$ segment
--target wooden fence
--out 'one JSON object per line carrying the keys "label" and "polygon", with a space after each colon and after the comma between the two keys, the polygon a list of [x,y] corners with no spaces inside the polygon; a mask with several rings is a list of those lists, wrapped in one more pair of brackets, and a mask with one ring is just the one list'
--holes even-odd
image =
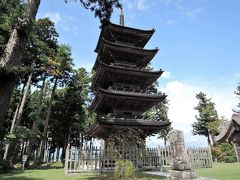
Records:
{"label": "wooden fence", "polygon": [[[77,172],[98,171],[102,171],[113,170],[115,165],[116,156],[116,152],[112,150],[104,149],[97,147],[88,148],[80,150],[75,147],[68,148],[66,153],[65,168],[65,173]],[[171,153],[169,147],[165,148],[159,147],[157,148],[149,148],[143,149],[137,148],[133,148],[125,150],[120,150],[124,156],[122,156],[122,159],[127,159],[133,162],[133,163],[137,169],[153,169],[165,167],[169,167],[171,163]],[[209,148],[188,148],[187,152],[189,153],[190,162],[193,168],[207,168],[212,167],[212,158],[211,153]]]}

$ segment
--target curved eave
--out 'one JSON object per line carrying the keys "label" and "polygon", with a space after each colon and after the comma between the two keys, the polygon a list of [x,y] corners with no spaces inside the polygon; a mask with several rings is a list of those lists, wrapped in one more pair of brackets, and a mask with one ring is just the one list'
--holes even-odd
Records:
{"label": "curved eave", "polygon": [[129,45],[121,43],[116,42],[112,42],[108,41],[107,40],[102,38],[101,40],[100,38],[100,46],[97,52],[100,53],[104,47],[113,48],[118,48],[119,50],[126,51],[131,51],[142,54],[147,55],[155,55],[158,51],[159,49],[158,48],[152,49],[146,49],[142,48]]}
{"label": "curved eave", "polygon": [[130,92],[120,91],[108,90],[100,88],[98,91],[98,95],[99,93],[104,95],[106,95],[104,96],[111,95],[109,96],[115,95],[119,97],[122,96],[130,98],[138,98],[149,101],[154,101],[163,100],[161,99],[166,98],[166,95],[165,94],[161,95],[151,94],[140,93]]}
{"label": "curved eave", "polygon": [[139,61],[136,61],[137,64],[142,67],[146,67],[148,63],[152,60],[159,50],[158,48],[152,49],[144,49],[131,46],[127,46],[126,44],[116,43],[110,42],[106,40],[102,39],[101,38],[101,43],[100,48],[98,52],[98,55],[96,59],[95,63],[93,67],[94,71],[97,68],[100,58],[99,56],[105,53],[109,53],[112,50],[118,51],[119,53],[124,54],[131,54],[136,55],[136,58],[141,57],[141,59],[136,59]]}
{"label": "curved eave", "polygon": [[140,129],[144,131],[144,135],[146,136],[158,133],[159,130],[167,128],[171,123],[170,122],[160,121],[152,121],[145,119],[138,119],[118,118],[105,118],[97,117],[94,124],[92,125],[88,131],[88,134],[93,137],[103,138],[107,138],[109,134],[113,133],[111,132],[111,130],[114,132],[116,129],[128,127],[129,128],[136,128]]}
{"label": "curved eave", "polygon": [[110,25],[109,23],[110,27],[120,29],[124,31],[129,31],[135,34],[135,33],[138,34],[144,34],[153,35],[153,34],[155,31],[155,29],[147,30],[140,29],[126,26],[118,25],[119,24],[110,23]]}
{"label": "curved eave", "polygon": [[110,22],[107,22],[103,24],[101,31],[96,48],[95,47],[95,52],[99,52],[98,51],[100,44],[101,40],[103,37],[104,33],[106,33],[109,28],[109,30],[122,31],[122,33],[126,32],[126,35],[137,34],[139,36],[145,36],[145,40],[142,45],[141,47],[144,47],[149,40],[152,36],[155,31],[154,29],[148,30],[144,30],[130,27],[117,25]]}
{"label": "curved eave", "polygon": [[154,121],[146,119],[141,119],[125,118],[97,118],[98,122],[102,124],[110,125],[114,125],[131,126],[144,126],[157,127],[168,126],[172,123],[169,122],[163,121]]}
{"label": "curved eave", "polygon": [[105,69],[111,71],[120,70],[124,72],[124,73],[127,72],[137,73],[141,73],[145,75],[149,75],[153,76],[158,75],[160,76],[164,71],[161,69],[157,71],[149,71],[141,69],[128,68],[116,66],[113,65],[113,66],[106,64],[100,61],[99,62],[100,66],[101,66]]}
{"label": "curved eave", "polygon": [[99,107],[104,103],[104,98],[121,99],[135,101],[139,101],[146,102],[150,103],[155,104],[165,99],[167,95],[163,94],[162,95],[150,94],[139,93],[120,91],[107,90],[105,89],[99,88],[95,97],[90,107],[89,106],[89,110],[96,112]]}
{"label": "curved eave", "polygon": [[[164,71],[160,69],[161,70],[155,71],[149,71],[138,69],[127,68],[123,67],[113,66],[108,65],[100,61],[99,62],[99,66],[97,69],[95,76],[93,80],[92,89],[95,90],[97,89],[97,82],[98,82],[102,81],[102,77],[105,75],[102,75],[105,71],[109,73],[112,73],[117,74],[115,73],[123,74],[127,76],[137,76],[143,78],[145,81],[146,86],[148,86],[154,82],[161,76]],[[151,79],[151,80],[148,79],[152,78]]]}
{"label": "curved eave", "polygon": [[230,122],[226,124],[226,125],[222,131],[217,137],[216,135],[216,141],[219,142],[223,142],[227,141],[228,135],[230,134],[231,128],[229,127],[232,127],[232,121],[230,121]]}
{"label": "curved eave", "polygon": [[219,142],[226,142],[226,141],[228,142],[231,137],[234,133],[235,132],[234,123],[238,125],[239,127],[240,125],[240,115],[234,114],[233,113],[232,120],[228,123],[227,123],[222,132],[216,137],[216,141]]}

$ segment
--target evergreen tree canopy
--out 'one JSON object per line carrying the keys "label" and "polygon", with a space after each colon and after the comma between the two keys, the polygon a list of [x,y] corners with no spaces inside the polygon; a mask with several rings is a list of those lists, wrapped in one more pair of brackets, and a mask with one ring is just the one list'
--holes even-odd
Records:
{"label": "evergreen tree canopy", "polygon": [[215,104],[210,100],[212,99],[207,99],[207,95],[205,93],[201,92],[197,94],[196,97],[199,101],[198,105],[194,108],[194,109],[198,111],[198,115],[195,116],[195,117],[197,121],[192,124],[193,130],[193,135],[203,135],[207,137],[209,145],[211,144],[210,139],[210,135],[212,134],[216,134],[216,132],[218,128],[219,125],[218,122],[219,121],[217,112],[215,109]]}
{"label": "evergreen tree canopy", "polygon": [[239,100],[239,102],[237,106],[237,109],[233,110],[235,111],[233,112],[240,113],[240,82],[238,86],[237,87],[235,92],[234,90],[234,94],[237,95],[237,96]]}
{"label": "evergreen tree canopy", "polygon": [[[121,3],[120,5],[119,0],[80,0],[80,3],[87,9],[92,10],[90,11],[94,12],[95,17],[98,17],[101,23],[103,23],[105,21],[109,21],[111,17],[113,10],[114,7],[119,8],[121,8]],[[65,0],[66,3],[71,0]]]}

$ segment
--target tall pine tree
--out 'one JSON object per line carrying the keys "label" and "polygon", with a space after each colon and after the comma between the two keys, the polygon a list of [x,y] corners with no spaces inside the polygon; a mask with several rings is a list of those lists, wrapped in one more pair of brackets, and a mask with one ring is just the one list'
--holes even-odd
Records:
{"label": "tall pine tree", "polygon": [[235,111],[233,112],[240,113],[240,82],[238,86],[237,87],[235,92],[234,90],[234,94],[237,95],[237,96],[239,100],[239,102],[237,106],[237,109],[233,110]]}
{"label": "tall pine tree", "polygon": [[[197,121],[192,124],[193,130],[193,135],[202,135],[207,137],[208,143],[210,146],[211,144],[211,135],[213,137],[215,136],[217,132],[216,132],[218,128],[218,124],[219,120],[217,112],[215,109],[215,103],[212,102],[211,99],[208,99],[206,94],[202,92],[201,92],[197,94],[196,97],[199,101],[198,105],[194,108],[194,109],[198,111],[198,115],[195,116],[195,117]],[[212,141],[214,141],[214,138],[213,139],[212,137]]]}

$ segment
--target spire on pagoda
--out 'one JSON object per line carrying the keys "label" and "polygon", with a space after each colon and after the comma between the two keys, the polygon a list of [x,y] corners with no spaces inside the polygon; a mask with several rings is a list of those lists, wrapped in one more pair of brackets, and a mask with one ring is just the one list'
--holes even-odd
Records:
{"label": "spire on pagoda", "polygon": [[124,19],[123,8],[123,4],[121,7],[120,21],[119,25],[120,23],[120,26],[124,26]]}

